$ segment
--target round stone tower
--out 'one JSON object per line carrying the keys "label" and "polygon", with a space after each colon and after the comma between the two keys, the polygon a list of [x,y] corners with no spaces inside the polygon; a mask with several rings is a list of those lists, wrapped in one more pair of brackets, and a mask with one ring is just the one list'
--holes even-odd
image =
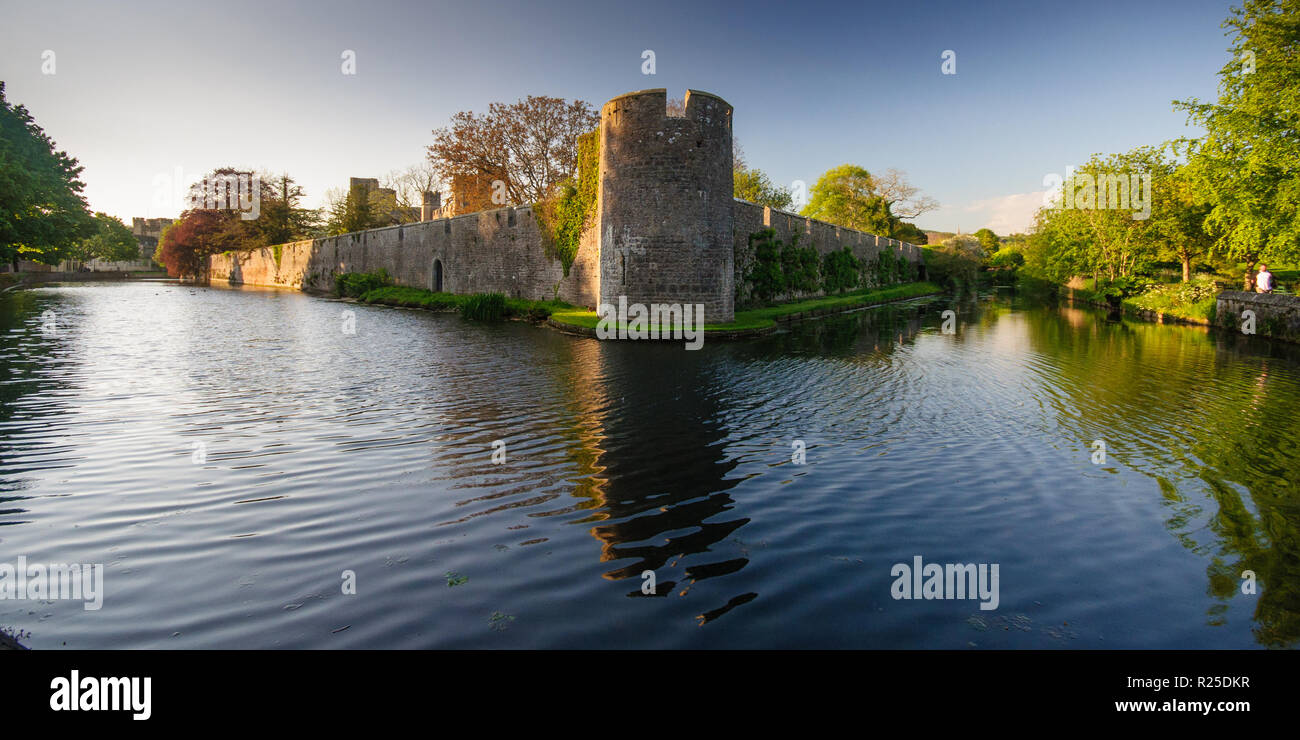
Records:
{"label": "round stone tower", "polygon": [[719,97],[692,89],[686,92],[684,117],[667,117],[665,89],[653,89],[625,94],[608,101],[601,109],[598,211],[600,227],[601,303],[617,305],[621,295],[631,304],[703,304],[706,323],[725,323],[734,319],[734,279],[732,107]]}

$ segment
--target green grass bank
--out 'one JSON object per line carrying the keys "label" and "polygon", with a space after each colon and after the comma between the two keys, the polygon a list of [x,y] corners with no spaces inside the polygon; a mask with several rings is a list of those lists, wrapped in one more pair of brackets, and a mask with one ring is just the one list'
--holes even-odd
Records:
{"label": "green grass bank", "polygon": [[[717,324],[704,324],[704,332],[719,335],[733,335],[737,338],[758,335],[774,330],[779,322],[793,321],[924,296],[942,293],[942,289],[936,284],[927,282],[917,282],[876,289],[866,289],[845,293],[735,312],[733,322]],[[595,330],[600,320],[598,313],[582,308],[555,310],[550,317],[550,323],[562,329]]]}

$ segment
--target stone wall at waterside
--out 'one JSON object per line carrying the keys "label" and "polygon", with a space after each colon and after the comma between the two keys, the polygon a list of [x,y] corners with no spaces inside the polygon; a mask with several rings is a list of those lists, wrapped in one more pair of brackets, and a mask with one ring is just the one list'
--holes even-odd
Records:
{"label": "stone wall at waterside", "polygon": [[407,224],[212,256],[209,278],[239,284],[292,288],[320,292],[332,292],[336,273],[371,273],[383,269],[400,285],[459,294],[498,292],[510,297],[543,300],[557,297],[575,305],[595,306],[599,295],[599,269],[596,233],[591,228],[585,233],[567,277],[559,260],[548,253],[531,207],[517,207],[485,211],[449,218]]}
{"label": "stone wall at waterside", "polygon": [[[848,247],[856,259],[868,269],[877,263],[882,253],[889,251],[893,258],[919,267],[924,265],[923,252],[919,246],[893,239],[885,238],[736,199],[733,206],[734,219],[734,267],[737,305],[753,304],[752,287],[749,277],[755,261],[755,251],[749,237],[760,230],[769,229],[775,231],[775,238],[786,245],[795,244],[801,248],[813,247],[821,257],[832,251]],[[825,291],[815,290],[781,294],[776,297],[777,301],[819,296]]]}
{"label": "stone wall at waterside", "polygon": [[1279,294],[1265,294],[1236,291],[1225,291],[1219,295],[1216,302],[1215,321],[1222,327],[1236,331],[1247,331],[1253,328],[1254,334],[1300,343],[1300,296]]}
{"label": "stone wall at waterside", "polygon": [[664,89],[631,92],[608,101],[601,110],[596,201],[568,274],[548,244],[550,238],[531,206],[507,207],[210,257],[208,278],[238,284],[275,286],[322,292],[333,291],[336,274],[387,271],[396,284],[458,294],[494,292],[525,299],[559,299],[592,309],[601,303],[702,304],[714,324],[731,321],[736,303],[751,303],[755,292],[750,279],[756,252],[750,236],[770,228],[776,240],[803,248],[797,279],[785,280],[765,267],[762,300],[821,296],[825,291],[816,277],[824,256],[848,248],[855,261],[830,258],[829,284],[836,290],[904,281],[924,276],[922,249],[909,244],[733,199],[732,107],[718,96],[695,90],[687,91],[681,115],[669,115]]}

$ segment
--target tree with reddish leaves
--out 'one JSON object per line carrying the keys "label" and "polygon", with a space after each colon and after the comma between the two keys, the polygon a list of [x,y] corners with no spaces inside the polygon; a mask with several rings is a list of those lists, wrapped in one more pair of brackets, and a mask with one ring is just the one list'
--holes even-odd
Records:
{"label": "tree with reddish leaves", "polygon": [[160,239],[156,260],[161,263],[171,277],[199,277],[207,271],[208,256],[237,247],[232,243],[230,217],[232,212],[200,209],[191,209],[182,214],[180,219],[165,229]]}
{"label": "tree with reddish leaves", "polygon": [[[207,272],[209,255],[227,251],[252,249],[297,238],[291,222],[287,228],[278,217],[294,216],[296,198],[301,195],[287,175],[281,178],[281,184],[290,197],[286,202],[288,213],[280,213],[277,190],[250,171],[222,166],[191,187],[189,197],[191,207],[181,214],[181,218],[164,231],[154,258],[164,266],[172,277],[200,278]],[[253,196],[249,188],[257,187],[257,205],[250,211],[243,207]],[[245,197],[243,204],[238,193],[242,187]],[[244,218],[248,213],[256,213],[256,218]]]}

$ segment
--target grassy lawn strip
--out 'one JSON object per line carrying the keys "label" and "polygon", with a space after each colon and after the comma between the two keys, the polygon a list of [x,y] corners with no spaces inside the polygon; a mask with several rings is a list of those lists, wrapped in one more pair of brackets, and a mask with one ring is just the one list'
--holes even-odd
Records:
{"label": "grassy lawn strip", "polygon": [[[918,282],[877,289],[860,290],[843,294],[816,298],[790,303],[736,312],[732,322],[723,324],[705,324],[704,331],[731,331],[768,328],[775,325],[778,318],[814,311],[843,310],[942,292],[941,288],[933,283]],[[600,319],[596,312],[578,308],[554,310],[551,317],[554,321],[574,326],[595,329]]]}
{"label": "grassy lawn strip", "polygon": [[[357,299],[363,303],[387,305],[441,311],[460,311],[474,296],[434,292],[418,288],[402,286],[385,286],[366,291]],[[511,298],[505,298],[506,316],[538,321],[545,319],[557,311],[572,310],[572,305],[562,301],[539,301]]]}

